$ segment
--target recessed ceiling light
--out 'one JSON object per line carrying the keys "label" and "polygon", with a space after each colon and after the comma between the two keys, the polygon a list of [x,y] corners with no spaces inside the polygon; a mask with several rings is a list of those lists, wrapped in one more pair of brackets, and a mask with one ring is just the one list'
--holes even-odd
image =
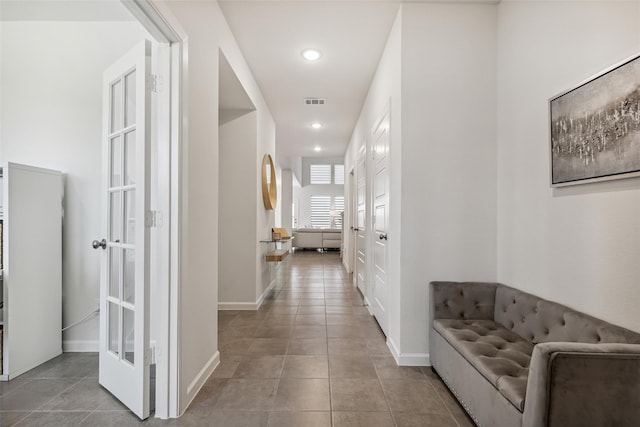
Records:
{"label": "recessed ceiling light", "polygon": [[315,122],[311,124],[311,127],[314,129],[319,129],[323,127],[322,123],[319,122]]}
{"label": "recessed ceiling light", "polygon": [[306,60],[310,61],[314,61],[318,60],[321,56],[321,52],[317,50],[313,49],[307,49],[303,51],[302,50],[302,55]]}
{"label": "recessed ceiling light", "polygon": [[314,151],[318,152],[322,150],[320,146],[315,146],[314,149]]}

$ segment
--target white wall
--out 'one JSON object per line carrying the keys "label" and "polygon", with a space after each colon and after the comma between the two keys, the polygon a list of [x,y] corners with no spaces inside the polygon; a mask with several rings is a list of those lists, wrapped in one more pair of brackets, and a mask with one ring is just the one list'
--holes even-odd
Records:
{"label": "white wall", "polygon": [[504,2],[499,6],[498,61],[498,279],[507,284],[568,305],[609,321],[640,331],[640,318],[637,314],[640,298],[638,279],[640,275],[640,180],[634,179],[577,186],[553,190],[549,185],[548,99],[632,55],[636,55],[640,49],[640,2],[588,2],[556,1],[552,2]]}
{"label": "white wall", "polygon": [[[383,53],[345,155],[345,171],[350,171],[356,166],[358,151],[363,144],[367,145],[369,153],[371,143],[370,134],[372,128],[386,107],[390,105],[390,201],[388,255],[389,253],[388,282],[394,284],[389,287],[389,307],[396,307],[389,314],[389,337],[396,337],[399,341],[400,331],[400,292],[401,286],[400,263],[401,256],[400,205],[401,185],[400,164],[402,151],[401,138],[402,108],[401,99],[401,70],[402,54],[401,37],[403,9],[400,9],[391,30]],[[345,232],[345,251],[353,252],[355,232]],[[350,230],[357,225],[351,222],[351,215],[345,213],[344,230]],[[349,209],[349,202],[352,190],[346,185],[345,190],[345,208]],[[367,202],[371,204],[371,196],[367,193]],[[366,229],[371,229],[369,219]],[[367,165],[368,170],[371,171],[371,165]],[[371,239],[366,243],[371,244]],[[369,190],[371,182],[369,178]]]}
{"label": "white wall", "polygon": [[[1,29],[2,118],[0,157],[3,161],[17,162],[60,170],[65,174],[65,188],[63,234],[63,325],[67,325],[80,319],[98,307],[100,271],[100,254],[90,247],[92,240],[101,238],[101,215],[99,210],[101,187],[102,73],[113,62],[147,35],[138,22],[2,22]],[[96,350],[99,331],[98,317],[94,317],[64,333],[63,337],[65,350]]]}
{"label": "white wall", "polygon": [[[389,263],[388,344],[400,364],[428,364],[428,283],[433,280],[495,280],[496,276],[496,33],[496,9],[495,5],[404,3],[392,30],[345,160],[347,171],[354,165],[358,147],[368,138],[373,125],[388,103],[391,110]],[[351,250],[353,243],[350,239],[346,250]]]}
{"label": "white wall", "polygon": [[400,342],[396,342],[401,353],[422,354],[428,349],[428,283],[433,280],[496,280],[496,274],[496,71],[496,6],[486,4],[404,4],[403,9],[402,32],[402,158],[401,163],[402,279]]}
{"label": "white wall", "polygon": [[256,210],[258,206],[258,193],[254,185],[255,174],[253,158],[247,155],[256,144],[257,130],[256,113],[252,112],[221,125],[219,131],[219,154],[221,160],[219,170],[220,183],[219,198],[219,239],[218,243],[219,257],[219,304],[225,304],[230,308],[237,304],[256,302],[256,297],[253,285],[256,281],[257,270],[245,267],[253,263],[255,253],[251,250],[256,244]]}
{"label": "white wall", "polygon": [[[183,82],[183,110],[189,119],[183,123],[183,133],[186,137],[182,144],[181,228],[180,317],[180,406],[183,411],[196,394],[217,363],[218,247],[211,242],[218,242],[218,171],[219,164],[218,141],[218,51],[222,51],[256,108],[257,120],[257,156],[254,164],[257,171],[263,154],[275,152],[275,124],[261,93],[217,3],[208,1],[166,2],[163,7],[170,23],[179,26],[186,34],[184,64],[186,71]],[[274,215],[263,211],[257,218],[258,230],[264,230]],[[255,186],[260,185],[256,177]]]}

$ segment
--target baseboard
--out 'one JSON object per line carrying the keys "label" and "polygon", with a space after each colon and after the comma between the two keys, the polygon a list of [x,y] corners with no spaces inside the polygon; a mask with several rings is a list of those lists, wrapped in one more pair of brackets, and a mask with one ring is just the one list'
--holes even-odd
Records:
{"label": "baseboard", "polygon": [[265,290],[258,300],[254,302],[218,302],[218,310],[223,311],[236,310],[240,311],[247,310],[258,310],[264,302],[266,297],[272,290],[275,285],[275,279]]}
{"label": "baseboard", "polygon": [[273,289],[275,285],[275,280],[272,280],[270,284],[265,290],[259,298],[256,303],[256,310],[260,308],[264,302],[267,295],[272,292]]}
{"label": "baseboard", "polygon": [[237,310],[257,310],[257,303],[253,302],[218,302],[218,310],[222,311]]}
{"label": "baseboard", "polygon": [[397,347],[391,338],[387,338],[387,345],[390,350],[392,355],[399,366],[431,366],[429,355],[428,353],[400,353]]}
{"label": "baseboard", "polygon": [[99,352],[99,340],[62,340],[62,346],[63,352]]}
{"label": "baseboard", "polygon": [[220,362],[220,354],[217,350],[214,355],[208,360],[200,371],[194,378],[188,386],[186,392],[186,399],[187,403],[182,409],[181,413],[188,408],[201,389]]}

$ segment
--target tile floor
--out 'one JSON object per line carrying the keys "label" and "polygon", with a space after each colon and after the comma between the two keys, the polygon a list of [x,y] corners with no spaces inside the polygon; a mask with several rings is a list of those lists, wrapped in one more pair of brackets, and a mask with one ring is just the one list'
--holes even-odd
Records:
{"label": "tile floor", "polygon": [[98,362],[95,354],[67,353],[7,383],[0,383],[0,426],[125,426],[133,425],[251,427],[255,426],[300,427],[384,427],[388,426],[453,427],[469,427],[473,424],[440,380],[427,368],[397,367],[386,346],[383,334],[362,303],[360,295],[343,269],[337,252],[321,253],[307,251],[295,253],[278,269],[275,291],[257,312],[225,311],[219,312],[219,344],[221,363],[181,419],[166,421],[151,419],[141,423],[97,383]]}

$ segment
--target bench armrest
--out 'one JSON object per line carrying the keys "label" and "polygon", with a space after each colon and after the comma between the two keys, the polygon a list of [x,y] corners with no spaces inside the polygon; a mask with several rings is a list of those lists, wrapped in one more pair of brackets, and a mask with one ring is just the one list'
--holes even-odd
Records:
{"label": "bench armrest", "polygon": [[494,319],[495,296],[497,285],[496,283],[473,282],[453,282],[435,281],[430,283],[430,314],[431,320],[436,319],[467,319],[490,320]]}
{"label": "bench armrest", "polygon": [[637,426],[640,421],[640,344],[602,343],[598,344],[563,342],[538,343],[534,348],[530,364],[522,426],[527,427],[559,426],[566,427],[593,425]]}

